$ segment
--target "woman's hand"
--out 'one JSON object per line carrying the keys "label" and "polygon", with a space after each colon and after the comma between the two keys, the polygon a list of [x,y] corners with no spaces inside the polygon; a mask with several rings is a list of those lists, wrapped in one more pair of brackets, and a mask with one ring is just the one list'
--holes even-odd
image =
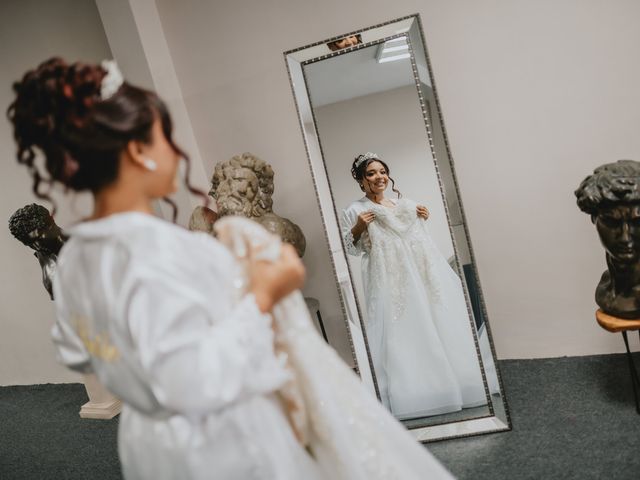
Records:
{"label": "woman's hand", "polygon": [[270,312],[279,301],[294,291],[299,289],[303,286],[305,277],[305,268],[292,245],[283,244],[280,258],[276,262],[256,261],[251,261],[249,269],[250,285],[249,292],[255,296],[257,305],[263,313]]}
{"label": "woman's hand", "polygon": [[428,208],[422,205],[418,205],[416,208],[417,216],[422,219],[427,220],[428,219],[430,214]]}
{"label": "woman's hand", "polygon": [[358,241],[363,233],[367,230],[368,226],[375,218],[375,214],[370,211],[366,211],[359,214],[356,222],[351,231],[353,238],[354,244]]}
{"label": "woman's hand", "polygon": [[355,227],[362,233],[375,218],[375,214],[371,211],[366,211],[359,214],[357,220]]}

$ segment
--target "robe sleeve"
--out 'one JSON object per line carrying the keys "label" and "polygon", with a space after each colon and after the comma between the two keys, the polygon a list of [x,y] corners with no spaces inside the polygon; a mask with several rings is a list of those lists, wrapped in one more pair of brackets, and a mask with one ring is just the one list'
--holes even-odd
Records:
{"label": "robe sleeve", "polygon": [[91,358],[81,339],[73,327],[70,323],[70,318],[65,305],[62,293],[59,291],[55,276],[53,281],[54,303],[56,311],[56,321],[51,331],[52,339],[56,348],[56,355],[58,362],[75,371],[87,374],[92,372]]}
{"label": "robe sleeve", "polygon": [[122,308],[151,389],[160,404],[171,410],[187,414],[203,414],[225,407],[254,395],[274,392],[290,378],[284,366],[285,359],[277,356],[274,350],[271,317],[261,313],[252,295],[247,295],[222,318],[213,318],[212,305],[219,303],[223,309],[231,300],[221,293],[221,285],[209,285],[213,302],[201,298],[199,293],[184,282],[174,281],[165,277],[150,276],[134,282],[127,292]]}
{"label": "robe sleeve", "polygon": [[354,237],[351,231],[357,220],[357,212],[354,208],[350,207],[342,211],[340,223],[342,239],[347,253],[354,256],[359,256],[366,252],[363,246],[363,241],[362,234],[356,243]]}

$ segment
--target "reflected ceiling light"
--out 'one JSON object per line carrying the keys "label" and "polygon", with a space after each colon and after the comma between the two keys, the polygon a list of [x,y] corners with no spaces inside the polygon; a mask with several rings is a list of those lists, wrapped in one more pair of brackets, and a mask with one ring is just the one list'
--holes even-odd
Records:
{"label": "reflected ceiling light", "polygon": [[383,63],[401,60],[410,57],[409,48],[406,36],[402,36],[385,42],[378,49],[376,57],[378,63]]}
{"label": "reflected ceiling light", "polygon": [[408,53],[404,53],[406,54],[402,54],[393,56],[386,57],[379,59],[378,58],[378,63],[383,63],[395,61],[409,58],[410,54]]}

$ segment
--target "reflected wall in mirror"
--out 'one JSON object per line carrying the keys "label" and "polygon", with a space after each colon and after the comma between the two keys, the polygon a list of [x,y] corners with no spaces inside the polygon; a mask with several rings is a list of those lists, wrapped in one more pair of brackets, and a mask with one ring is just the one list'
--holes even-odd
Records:
{"label": "reflected wall in mirror", "polygon": [[[331,39],[285,53],[327,236],[357,365],[364,382],[370,385],[382,403],[423,441],[508,429],[509,420],[497,370],[484,306],[430,68],[418,16],[411,16]],[[338,39],[358,37],[360,41],[335,51],[329,47]]]}

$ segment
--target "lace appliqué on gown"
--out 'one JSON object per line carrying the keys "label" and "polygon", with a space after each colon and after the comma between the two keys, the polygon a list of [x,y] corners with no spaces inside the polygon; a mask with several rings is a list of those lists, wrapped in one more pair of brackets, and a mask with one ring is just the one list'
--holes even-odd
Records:
{"label": "lace appliqu\u00e9 on gown", "polygon": [[393,413],[403,418],[412,418],[454,411],[469,405],[478,405],[486,400],[482,378],[473,340],[472,327],[460,278],[451,268],[428,233],[427,222],[417,216],[416,203],[406,199],[400,199],[393,208],[373,203],[367,199],[361,199],[350,206],[343,215],[343,232],[350,227],[348,221],[353,222],[362,211],[373,211],[376,219],[367,226],[372,249],[362,254],[361,264],[367,319],[366,323],[367,337],[381,398]]}
{"label": "lace appliqu\u00e9 on gown", "polygon": [[411,202],[400,200],[394,208],[375,205],[370,209],[376,214],[376,221],[369,225],[367,237],[371,246],[369,268],[363,271],[364,280],[371,287],[367,289],[367,303],[370,307],[369,316],[375,319],[377,299],[386,289],[390,305],[392,321],[398,321],[404,316],[406,309],[408,282],[416,279],[410,279],[410,272],[414,263],[430,301],[442,304],[441,281],[437,273],[436,263],[442,256],[428,234],[423,220],[418,218]]}
{"label": "lace appliqu\u00e9 on gown", "polygon": [[363,232],[357,242],[355,240],[352,231],[348,230],[343,237],[345,245],[346,252],[351,255],[357,256],[363,253],[370,252],[371,248],[371,241],[368,232]]}
{"label": "lace appliqu\u00e9 on gown", "polygon": [[345,248],[347,252],[348,253],[352,255],[358,255],[360,252],[356,246],[353,234],[350,230],[345,234],[344,238]]}

